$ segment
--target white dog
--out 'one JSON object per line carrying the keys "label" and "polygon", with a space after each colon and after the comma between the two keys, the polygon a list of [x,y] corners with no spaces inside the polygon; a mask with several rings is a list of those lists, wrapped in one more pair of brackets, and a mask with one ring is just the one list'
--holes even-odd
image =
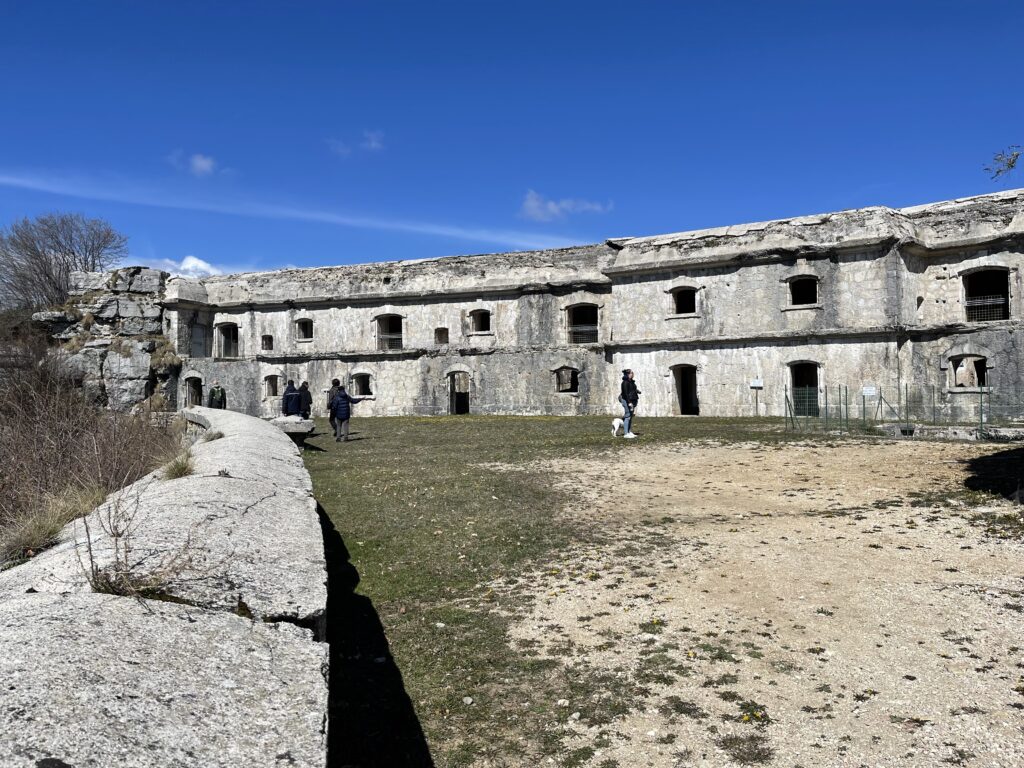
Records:
{"label": "white dog", "polygon": [[619,429],[623,427],[624,423],[623,418],[618,417],[613,419],[612,425],[613,427],[612,432],[613,436],[617,436]]}

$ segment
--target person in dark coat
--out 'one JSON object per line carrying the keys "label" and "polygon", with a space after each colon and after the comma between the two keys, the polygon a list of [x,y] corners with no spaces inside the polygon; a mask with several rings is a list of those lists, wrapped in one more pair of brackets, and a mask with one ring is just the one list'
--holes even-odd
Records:
{"label": "person in dark coat", "polygon": [[226,409],[227,405],[227,398],[225,388],[221,387],[219,381],[215,380],[208,394],[208,407],[216,409]]}
{"label": "person in dark coat", "polygon": [[335,431],[336,441],[348,441],[349,425],[349,420],[351,416],[351,406],[365,398],[354,398],[347,393],[343,385],[339,385],[338,391],[331,402],[330,410],[331,418],[336,424]]}
{"label": "person in dark coat", "polygon": [[337,433],[337,422],[333,415],[331,408],[331,404],[341,388],[339,379],[335,378],[331,382],[332,385],[327,394],[327,410],[330,417],[329,419],[332,433]]}
{"label": "person in dark coat", "polygon": [[619,403],[624,407],[624,438],[633,439],[637,436],[631,432],[632,421],[638,404],[638,398],[641,393],[634,380],[634,372],[630,369],[624,369],[620,392]]}
{"label": "person in dark coat", "polygon": [[300,404],[300,417],[307,420],[310,416],[312,407],[312,395],[309,389],[308,382],[303,381],[299,388]]}
{"label": "person in dark coat", "polygon": [[282,399],[282,413],[287,416],[295,415],[299,415],[301,410],[301,399],[299,393],[294,384],[294,380],[288,380]]}

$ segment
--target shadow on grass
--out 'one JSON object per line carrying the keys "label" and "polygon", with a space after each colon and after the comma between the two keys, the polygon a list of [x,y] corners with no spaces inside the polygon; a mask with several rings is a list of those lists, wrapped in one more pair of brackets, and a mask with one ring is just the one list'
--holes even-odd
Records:
{"label": "shadow on grass", "polygon": [[327,621],[326,631],[330,657],[327,768],[432,768],[434,764],[421,727],[403,683],[402,676],[393,659],[380,619],[369,598],[354,593],[360,579],[344,543],[322,506],[317,507],[324,538],[328,578]]}
{"label": "shadow on grass", "polygon": [[996,494],[1019,501],[1023,501],[1024,490],[1020,490],[1024,482],[1024,448],[1016,447],[992,454],[979,456],[970,460],[968,464],[971,474],[965,479],[965,486],[971,490]]}

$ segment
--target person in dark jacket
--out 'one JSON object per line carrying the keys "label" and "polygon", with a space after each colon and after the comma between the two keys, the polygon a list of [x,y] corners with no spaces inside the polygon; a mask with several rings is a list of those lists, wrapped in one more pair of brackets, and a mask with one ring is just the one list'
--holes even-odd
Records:
{"label": "person in dark jacket", "polygon": [[312,406],[312,395],[309,389],[308,382],[303,381],[299,388],[300,404],[300,414],[301,418],[306,419],[310,418]]}
{"label": "person in dark jacket", "polygon": [[347,393],[343,385],[339,385],[338,391],[331,402],[330,410],[331,418],[336,423],[335,431],[336,441],[348,441],[349,423],[352,405],[363,400],[365,398],[354,398]]}
{"label": "person in dark jacket", "polygon": [[327,394],[327,410],[330,417],[329,419],[332,433],[337,433],[337,423],[331,408],[331,404],[341,388],[339,379],[336,378],[331,381],[331,387]]}
{"label": "person in dark jacket", "polygon": [[224,388],[220,386],[219,381],[215,380],[208,394],[208,407],[218,409],[226,409],[227,405],[227,401],[226,392]]}
{"label": "person in dark jacket", "polygon": [[624,407],[624,438],[633,439],[637,436],[631,432],[632,421],[638,404],[639,395],[641,394],[634,380],[634,372],[630,369],[624,369],[620,392],[619,403]]}
{"label": "person in dark jacket", "polygon": [[287,416],[295,415],[299,415],[301,410],[301,399],[299,393],[294,384],[294,380],[288,380],[282,399],[282,413]]}

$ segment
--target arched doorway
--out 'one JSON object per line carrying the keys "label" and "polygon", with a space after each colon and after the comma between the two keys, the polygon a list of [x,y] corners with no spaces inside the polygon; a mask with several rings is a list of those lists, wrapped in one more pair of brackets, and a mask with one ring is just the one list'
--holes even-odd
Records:
{"label": "arched doorway", "polygon": [[699,415],[699,401],[697,389],[696,366],[683,364],[672,367],[678,411],[679,415]]}
{"label": "arched doorway", "polygon": [[818,390],[818,364],[814,362],[800,362],[790,364],[791,373],[793,410],[795,416],[819,417]]}
{"label": "arched doorway", "polygon": [[469,413],[470,405],[470,377],[467,372],[455,371],[448,374],[449,398],[449,411],[450,415],[460,415]]}
{"label": "arched doorway", "polygon": [[187,406],[203,405],[203,386],[202,379],[195,376],[185,378],[185,398]]}

